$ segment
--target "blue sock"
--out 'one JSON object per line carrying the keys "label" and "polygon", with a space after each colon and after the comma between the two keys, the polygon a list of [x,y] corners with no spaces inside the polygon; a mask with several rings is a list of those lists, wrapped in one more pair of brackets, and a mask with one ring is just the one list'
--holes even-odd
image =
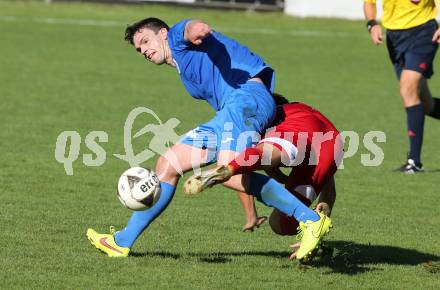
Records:
{"label": "blue sock", "polygon": [[250,193],[267,206],[273,207],[286,214],[300,221],[306,222],[308,220],[315,221],[319,220],[319,215],[314,211],[309,208],[298,199],[283,186],[270,177],[256,173],[251,173],[250,178],[250,184],[249,193]]}
{"label": "blue sock", "polygon": [[424,109],[422,103],[414,106],[408,107],[406,108],[408,133],[410,144],[410,150],[408,158],[412,159],[419,166],[421,162],[421,158],[420,158],[423,139],[424,121]]}
{"label": "blue sock", "polygon": [[161,181],[161,194],[159,199],[156,204],[152,207],[146,210],[142,211],[134,211],[127,225],[124,229],[120,231],[115,234],[115,240],[116,244],[122,247],[126,247],[131,248],[137,238],[149,225],[155,218],[159,216],[168,205],[172,199],[174,195],[175,190],[175,186]]}

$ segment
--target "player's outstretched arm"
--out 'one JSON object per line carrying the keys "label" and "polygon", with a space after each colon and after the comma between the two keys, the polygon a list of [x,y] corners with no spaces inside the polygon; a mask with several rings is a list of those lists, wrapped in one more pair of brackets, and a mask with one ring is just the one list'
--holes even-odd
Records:
{"label": "player's outstretched arm", "polygon": [[194,44],[194,45],[198,45],[202,44],[203,39],[207,37],[208,35],[212,33],[212,30],[210,26],[206,23],[201,20],[195,20],[195,19],[187,22],[185,29],[184,36],[185,40],[186,40]]}

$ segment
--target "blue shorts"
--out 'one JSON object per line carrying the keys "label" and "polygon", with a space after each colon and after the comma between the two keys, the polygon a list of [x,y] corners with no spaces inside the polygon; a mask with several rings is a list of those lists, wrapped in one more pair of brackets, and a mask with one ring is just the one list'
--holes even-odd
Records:
{"label": "blue shorts", "polygon": [[187,133],[180,141],[181,143],[209,150],[210,154],[208,158],[212,161],[219,151],[229,150],[239,152],[256,143],[260,140],[261,135],[272,122],[275,115],[275,104],[272,95],[262,83],[252,81],[248,81],[239,88],[235,90],[223,107],[216,114],[214,118]]}
{"label": "blue shorts", "polygon": [[387,44],[388,52],[398,78],[399,80],[402,70],[409,70],[419,72],[426,78],[430,78],[433,74],[433,62],[439,43],[431,41],[433,36],[438,27],[437,23],[434,19],[424,24],[413,28],[402,30],[387,30]]}

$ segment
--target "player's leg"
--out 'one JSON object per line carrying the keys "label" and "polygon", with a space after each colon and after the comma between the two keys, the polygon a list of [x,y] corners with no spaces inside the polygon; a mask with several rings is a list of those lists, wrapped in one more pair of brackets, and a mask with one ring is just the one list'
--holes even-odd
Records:
{"label": "player's leg", "polygon": [[[427,115],[436,119],[440,119],[440,98],[433,98],[429,89],[427,80],[433,76],[434,72],[433,64],[438,48],[438,43],[436,42],[429,41],[429,34],[438,28],[438,26],[435,22],[428,24],[428,37],[426,37],[424,48],[423,63],[425,64],[424,69],[422,73],[424,77],[422,79],[420,83],[420,96],[425,108],[425,112]],[[420,69],[420,63],[419,66]]]}
{"label": "player's leg", "polygon": [[400,77],[400,92],[407,115],[407,122],[410,145],[410,150],[407,163],[400,170],[406,173],[413,173],[423,171],[421,160],[421,151],[423,139],[424,121],[424,115],[430,113],[433,106],[425,80],[430,78],[433,73],[433,61],[438,47],[437,43],[432,41],[432,36],[437,28],[437,24],[434,20],[429,22],[418,27],[400,33],[404,34],[406,40],[399,44],[401,51],[401,73],[397,75]]}
{"label": "player's leg", "polygon": [[[309,166],[307,160],[307,159],[292,168],[285,184],[286,189],[293,195],[301,201],[304,205],[308,207],[312,204],[313,200],[311,200],[304,194],[295,191],[296,188],[301,189],[306,184],[310,184],[314,166]],[[276,209],[274,209],[269,218],[269,223],[273,232],[280,235],[296,235],[298,232],[299,222],[296,218],[291,216]]]}
{"label": "player's leg", "polygon": [[149,226],[151,222],[161,214],[172,200],[178,181],[182,174],[194,168],[206,163],[208,156],[208,150],[204,150],[187,144],[177,143],[158,159],[156,166],[156,172],[161,182],[161,194],[157,203],[152,207],[143,211],[134,212],[125,228],[115,234],[115,240],[117,244],[123,247],[131,248],[138,236]]}
{"label": "player's leg", "polygon": [[[288,191],[279,183],[267,176],[255,173],[248,174],[232,176],[224,185],[232,189],[239,191],[244,191],[256,197],[260,201],[266,205],[277,209],[281,212],[302,222],[301,229],[303,233],[301,246],[296,253],[297,259],[302,259],[308,256],[317,246],[322,238],[331,228],[331,219],[310,209]],[[221,151],[218,156],[219,165],[228,163],[235,155],[235,151]]]}
{"label": "player's leg", "polygon": [[[334,133],[329,140],[325,140],[318,144],[310,144],[316,152],[320,152],[318,166],[312,166],[307,164],[307,160],[294,168],[295,174],[293,174],[294,183],[298,185],[293,188],[288,188],[292,192],[297,192],[302,193],[309,203],[316,198],[316,189],[320,191],[322,186],[330,176],[332,176],[336,170],[336,154],[339,158],[339,151],[342,151],[342,143],[339,141],[337,129],[320,113],[317,113],[308,119],[307,126],[304,127],[305,132],[323,132]],[[256,147],[247,149],[227,165],[232,169],[232,174],[245,173],[260,169],[265,169],[265,166],[271,167],[279,165],[283,158],[289,163],[294,160],[298,151],[297,147],[292,142],[279,138],[274,137],[263,139]],[[225,164],[234,154],[221,151],[219,155],[218,160],[219,164]],[[223,184],[228,187],[232,187],[237,186],[238,182],[242,181],[240,177],[234,176]],[[272,188],[268,187],[267,190],[277,192],[286,192],[287,191],[274,181]],[[261,179],[258,174],[248,175],[256,179],[256,180],[248,180],[252,184],[258,184],[257,180]],[[319,185],[319,188],[310,190],[306,185]],[[268,165],[262,164],[265,156],[269,160]],[[272,202],[270,194],[266,196],[267,202]],[[291,216],[291,213],[285,212],[286,214]],[[250,159],[254,156],[254,160]],[[308,220],[306,218],[302,221]],[[305,155],[310,156],[310,154]]]}
{"label": "player's leg", "polygon": [[430,116],[430,113],[434,113],[435,101],[432,95],[428,86],[427,80],[423,77],[420,81],[419,86],[419,94],[421,102],[423,105],[425,114]]}
{"label": "player's leg", "polygon": [[433,97],[431,93],[429,88],[427,79],[423,77],[420,83],[420,88],[419,86],[421,100],[424,106],[425,114],[435,119],[440,119],[440,98]]}
{"label": "player's leg", "polygon": [[[342,151],[342,145],[337,136],[332,140],[325,141],[320,147],[319,159],[317,164],[313,165],[301,163],[298,167],[293,169],[286,185],[287,189],[308,206],[316,199],[316,193],[320,192],[319,199],[316,210],[321,215],[328,217],[330,213],[330,208],[329,204],[333,205],[336,197],[336,193],[333,176],[337,169],[338,159]],[[274,232],[283,235],[291,235],[296,233],[296,229],[298,222],[295,218],[287,216],[283,212],[274,211],[270,218],[270,225]],[[291,245],[295,252],[290,257],[291,259],[301,257],[304,253],[302,242]],[[304,225],[299,222],[299,228],[303,230]],[[336,128],[333,132],[337,133]],[[318,150],[316,147],[314,150]]]}
{"label": "player's leg", "polygon": [[244,191],[251,194],[264,204],[300,221],[301,239],[301,245],[295,254],[295,257],[300,260],[308,258],[317,247],[325,234],[327,234],[332,226],[331,219],[324,215],[316,212],[309,208],[280,184],[270,177],[256,173],[249,173],[251,174],[239,175],[234,176],[224,184],[232,189]]}
{"label": "player's leg", "polygon": [[200,132],[197,128],[187,135],[178,143],[171,148],[162,156],[157,161],[156,171],[161,181],[161,196],[154,206],[144,211],[134,212],[125,228],[119,232],[107,234],[100,234],[89,228],[86,235],[93,245],[104,252],[113,257],[125,257],[129,254],[130,249],[137,238],[157,216],[159,216],[168,205],[174,196],[175,187],[182,173],[192,169],[208,162],[211,157],[213,149],[210,145],[212,139],[212,132]]}
{"label": "player's leg", "polygon": [[213,169],[202,172],[201,174],[186,181],[185,186],[185,190],[187,194],[196,194],[218,183],[223,183],[235,175],[253,172],[259,170],[264,170],[268,172],[278,167],[283,160],[290,160],[291,156],[293,153],[289,154],[279,146],[270,142],[263,142],[263,139],[260,143],[253,147],[249,147],[239,154],[234,153],[235,158],[227,164],[229,157],[220,163],[226,165],[220,165]]}
{"label": "player's leg", "polygon": [[[283,213],[276,209],[274,209],[269,217],[269,224],[273,232],[279,235],[296,235],[298,232],[299,222],[294,218]],[[316,210],[326,215],[326,216],[330,216],[331,212],[331,208],[329,205],[333,206],[336,196],[336,191],[334,185],[334,179],[332,176],[329,181],[325,184],[319,195],[319,197],[317,205]],[[295,191],[291,193],[293,194],[302,201],[305,205],[310,206],[313,201],[309,199],[300,193]]]}
{"label": "player's leg", "polygon": [[[254,148],[248,148],[234,160],[237,152],[229,150],[223,150],[218,153],[218,165],[233,164],[237,172],[230,172],[227,177],[222,179],[221,172],[214,170],[213,175],[208,172],[205,184],[210,185],[216,183],[209,181],[221,180],[230,179],[223,183],[225,186],[238,191],[244,191],[256,197],[266,205],[277,208],[289,216],[293,216],[299,220],[305,222],[308,220],[315,221],[319,220],[319,216],[300,201],[293,196],[280,184],[273,179],[263,175],[255,173],[246,174],[243,178],[241,175],[231,175],[243,172],[248,172],[267,167],[277,166],[281,162],[283,154],[288,154],[287,160],[294,159],[296,153],[296,148],[284,149],[285,144],[282,151],[278,146],[288,143],[294,148],[294,145],[286,141],[283,144],[281,139],[277,142],[274,137],[261,143]],[[268,165],[263,165],[264,150],[268,150],[266,155],[269,159]],[[252,156],[255,160],[250,160]],[[270,158],[273,158],[272,163]],[[204,176],[202,174],[202,181]]]}
{"label": "player's leg", "polygon": [[280,165],[283,159],[287,159],[287,153],[275,144],[268,142],[261,142],[256,146],[247,148],[235,158],[228,163],[227,167],[231,170],[233,175],[239,174],[248,173],[259,170],[269,170]]}
{"label": "player's leg", "polygon": [[[315,199],[318,193],[326,195],[330,193],[331,187],[329,183],[337,169],[337,166],[342,158],[343,149],[343,145],[337,130],[329,120],[320,113],[315,111],[307,118],[301,117],[302,121],[296,129],[301,132],[308,132],[309,136],[317,133],[324,138],[314,138],[308,139],[309,145],[305,147],[304,157],[304,161],[294,167],[293,168],[286,184],[286,188],[306,205],[310,206]],[[298,220],[279,211],[274,210],[270,217],[270,223],[271,227],[276,233],[284,235],[291,235],[296,233],[298,225],[303,232],[305,228],[303,223],[298,223]],[[291,258],[297,258],[304,256],[304,248],[301,243],[297,243],[295,249],[297,249]],[[298,150],[303,150],[299,144],[299,140],[292,140],[292,145],[299,148]],[[316,165],[310,160],[311,156],[318,157]],[[288,147],[283,147],[284,151],[289,152]],[[331,195],[326,201],[331,203]],[[326,214],[321,210],[317,210],[322,214]]]}
{"label": "player's leg", "polygon": [[[273,232],[279,235],[295,235],[298,231],[299,223],[296,219],[285,214],[275,209],[274,208],[269,218],[269,224]],[[321,194],[320,192],[316,210],[320,212],[330,217],[331,209],[329,205],[333,206],[336,196],[336,190],[333,175],[322,187]],[[307,172],[297,168],[294,174],[290,176],[291,180],[289,182],[289,188],[298,188],[302,187],[297,183],[299,182],[302,186],[305,180],[309,180],[311,184],[310,186],[320,188],[320,184],[313,184],[313,178],[312,176],[314,171],[310,171],[311,176],[308,178],[305,176],[297,178],[298,175],[307,175]],[[294,191],[292,193],[304,202],[305,205],[309,206],[312,204],[313,200],[308,199],[305,194]],[[300,243],[296,243],[293,248],[296,250],[300,247]]]}
{"label": "player's leg", "polygon": [[423,77],[421,73],[413,70],[404,69],[401,74],[400,79],[400,93],[403,103],[406,108],[420,104],[421,104],[421,99],[419,93],[419,88],[421,81]]}
{"label": "player's leg", "polygon": [[[309,151],[305,152],[306,160],[293,168],[286,184],[286,188],[306,205],[309,207],[316,198],[318,192],[321,203],[318,202],[317,211],[329,216],[329,204],[333,205],[335,198],[335,192],[333,176],[342,157],[343,150],[343,145],[337,130],[329,120],[319,112],[314,112],[312,116],[303,122],[298,129],[308,133],[318,132],[322,132],[322,135],[329,135],[330,139],[323,138],[321,142],[311,142],[310,147],[306,147],[306,150],[312,150],[320,154],[313,154]],[[275,209],[269,219],[270,226],[275,233],[282,235],[292,235],[296,234],[299,223],[296,219],[285,214]],[[293,246],[296,251],[290,258],[296,257],[302,244],[298,243]],[[316,165],[311,164],[309,161],[311,155],[315,156],[319,156]],[[312,137],[312,140],[318,140]]]}
{"label": "player's leg", "polygon": [[[420,125],[421,121],[416,121],[425,119],[420,115],[424,113],[423,107],[420,103],[418,96],[412,96],[408,97],[406,96],[410,90],[402,87],[402,84],[410,84],[406,81],[402,81],[401,77],[406,67],[406,59],[405,54],[409,46],[401,39],[410,39],[407,31],[396,31],[388,30],[387,33],[386,41],[390,59],[393,65],[397,78],[401,84],[400,89],[400,94],[403,101],[404,107],[410,109],[406,109],[407,121],[408,135],[415,137],[415,133],[409,129],[409,123],[413,124],[412,127],[416,126],[424,128]],[[414,161],[407,156],[409,160],[397,170],[402,172],[405,172],[415,166]],[[417,148],[417,143],[418,141],[421,149],[420,134],[417,138],[413,138],[414,142],[412,147]],[[420,151],[415,150],[412,154],[414,156],[420,155]],[[417,81],[414,85],[418,91],[418,84]],[[411,146],[411,136],[410,138],[410,148]],[[412,106],[416,106],[413,109]]]}
{"label": "player's leg", "polygon": [[[220,151],[227,151],[232,153],[229,159],[225,159],[224,163],[217,163],[225,165],[235,157],[235,152],[239,152],[252,145],[252,142],[258,141],[260,137],[260,133],[270,124],[274,116],[275,110],[275,104],[272,95],[262,83],[254,82],[249,82],[235,90],[228,103],[224,105],[223,109],[217,112],[216,117],[204,125],[214,129],[218,137],[218,141],[217,146]],[[238,193],[247,219],[244,229],[252,228],[262,223],[266,219],[257,216],[252,196],[247,196],[242,193]],[[215,175],[221,176],[224,172],[219,172]]]}
{"label": "player's leg", "polygon": [[[319,220],[319,216],[315,212],[311,210],[295,197],[283,186],[270,177],[253,172],[242,175],[242,174],[233,176],[227,181],[223,183],[224,186],[237,191],[247,192],[255,197],[265,205],[276,208],[288,215],[294,217],[303,222],[309,221],[315,221]],[[220,151],[218,157],[218,164],[220,165],[228,163],[236,153],[232,151]]]}
{"label": "player's leg", "polygon": [[[195,194],[201,192],[206,188],[212,186],[217,183],[221,183],[227,180],[233,175],[249,172],[261,169],[269,169],[280,163],[281,157],[281,151],[275,148],[273,155],[272,152],[273,145],[269,144],[265,146],[262,144],[255,147],[250,147],[240,154],[226,166],[222,165],[211,170],[205,171],[200,175],[186,181],[184,188],[188,194]],[[245,215],[247,221],[243,228],[243,231],[251,231],[256,227],[258,227],[268,218],[264,217],[258,217],[255,207],[253,196],[242,192],[237,192],[242,205]],[[267,161],[263,164],[262,164],[263,158]]]}
{"label": "player's leg", "polygon": [[421,73],[410,70],[403,70],[400,79],[400,94],[406,111],[407,119],[407,125],[410,148],[408,156],[408,162],[407,166],[404,166],[403,171],[413,168],[414,171],[422,171],[421,158],[421,152],[423,140],[424,125],[425,113],[423,104],[421,103],[421,99],[419,93],[419,89],[420,83],[423,77]]}

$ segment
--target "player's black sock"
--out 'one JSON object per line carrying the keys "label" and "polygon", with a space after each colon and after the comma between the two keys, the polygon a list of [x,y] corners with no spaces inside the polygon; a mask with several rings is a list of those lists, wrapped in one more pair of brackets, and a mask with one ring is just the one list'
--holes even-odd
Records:
{"label": "player's black sock", "polygon": [[431,112],[427,114],[429,116],[436,119],[440,119],[440,99],[438,98],[433,98],[434,102],[434,106]]}
{"label": "player's black sock", "polygon": [[408,158],[412,159],[416,164],[420,164],[420,158],[423,139],[424,121],[424,109],[422,103],[414,106],[408,107],[406,109],[407,115],[407,119],[408,133],[410,144],[410,150]]}

